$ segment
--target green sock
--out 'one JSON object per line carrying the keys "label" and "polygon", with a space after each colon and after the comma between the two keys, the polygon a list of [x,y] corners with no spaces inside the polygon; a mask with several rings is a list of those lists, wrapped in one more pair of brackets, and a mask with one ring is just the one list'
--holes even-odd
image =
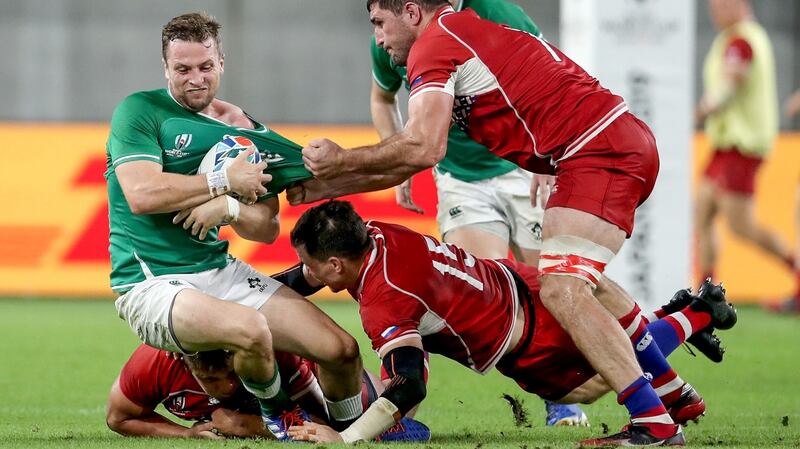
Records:
{"label": "green sock", "polygon": [[294,404],[286,393],[281,387],[281,378],[276,361],[273,378],[264,383],[257,382],[250,380],[241,379],[243,386],[258,399],[262,415],[273,415],[282,411],[291,409]]}

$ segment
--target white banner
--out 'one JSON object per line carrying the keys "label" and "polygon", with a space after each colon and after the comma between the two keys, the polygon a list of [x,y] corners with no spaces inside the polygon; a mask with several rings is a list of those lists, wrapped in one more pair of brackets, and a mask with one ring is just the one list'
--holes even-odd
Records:
{"label": "white banner", "polygon": [[633,235],[609,267],[607,274],[622,285],[645,309],[654,309],[670,298],[674,292],[689,285],[691,270],[691,209],[693,203],[690,188],[692,137],[695,28],[695,6],[692,0],[561,0],[561,49],[600,81],[603,86],[624,97],[632,112],[650,126],[657,140],[661,165],[655,190],[647,202],[638,209]]}

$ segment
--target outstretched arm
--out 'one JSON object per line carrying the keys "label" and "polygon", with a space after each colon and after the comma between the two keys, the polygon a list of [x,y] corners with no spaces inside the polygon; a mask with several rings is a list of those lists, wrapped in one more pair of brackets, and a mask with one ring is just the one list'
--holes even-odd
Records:
{"label": "outstretched arm", "polygon": [[446,93],[432,91],[416,96],[409,104],[409,120],[402,131],[375,145],[346,150],[328,139],[313,140],[303,151],[303,159],[306,167],[317,177],[287,191],[287,197],[291,204],[307,203],[327,198],[333,198],[350,194],[385,189],[399,184],[416,173],[433,166],[443,158],[446,152],[447,136],[450,124],[453,97]]}
{"label": "outstretched arm", "polygon": [[200,423],[190,428],[185,427],[175,423],[157,413],[152,409],[148,409],[138,405],[126,397],[122,392],[119,385],[119,378],[117,378],[112,386],[107,405],[107,424],[110,429],[122,435],[131,436],[171,437],[192,438],[223,439],[212,431],[213,423]]}
{"label": "outstretched arm", "polygon": [[377,437],[392,426],[414,407],[424,400],[427,392],[424,377],[424,355],[421,338],[417,336],[387,347],[382,352],[383,365],[391,377],[391,381],[379,398],[357,420],[340,434],[329,427],[307,422],[302,426],[294,426],[289,429],[289,435],[295,440],[319,442],[339,442],[354,443],[360,441],[370,441]]}

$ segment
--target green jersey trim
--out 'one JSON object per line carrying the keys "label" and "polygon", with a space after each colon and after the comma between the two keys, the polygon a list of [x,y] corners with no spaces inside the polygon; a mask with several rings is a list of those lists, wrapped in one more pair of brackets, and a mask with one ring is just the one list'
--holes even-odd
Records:
{"label": "green jersey trim", "polygon": [[112,164],[115,167],[121,163],[128,162],[133,160],[152,159],[160,163],[161,163],[161,158],[157,156],[148,154],[135,154],[133,155],[129,155],[123,156],[113,161]]}

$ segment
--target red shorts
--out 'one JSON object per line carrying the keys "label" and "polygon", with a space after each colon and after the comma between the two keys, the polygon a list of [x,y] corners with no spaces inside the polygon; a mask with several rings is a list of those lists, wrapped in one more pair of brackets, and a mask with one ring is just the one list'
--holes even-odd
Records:
{"label": "red shorts", "polygon": [[754,194],[755,178],[756,174],[763,160],[761,157],[745,155],[734,148],[727,149],[715,149],[711,159],[708,164],[704,172],[704,177],[712,182],[719,188],[728,192],[747,195]]}
{"label": "red shorts", "polygon": [[514,379],[522,389],[548,400],[559,400],[594,376],[596,372],[575,345],[571,338],[539,300],[538,270],[527,268],[518,264],[508,264],[526,283],[531,295],[519,294],[527,317],[522,338],[516,348],[502,358],[496,365],[496,369],[506,376]]}
{"label": "red shorts", "polygon": [[556,172],[556,186],[545,208],[563,207],[587,212],[619,227],[630,237],[633,229],[635,209],[648,198],[654,187],[659,169],[659,159],[655,141],[650,129],[633,115],[625,112],[576,153],[558,165]]}

